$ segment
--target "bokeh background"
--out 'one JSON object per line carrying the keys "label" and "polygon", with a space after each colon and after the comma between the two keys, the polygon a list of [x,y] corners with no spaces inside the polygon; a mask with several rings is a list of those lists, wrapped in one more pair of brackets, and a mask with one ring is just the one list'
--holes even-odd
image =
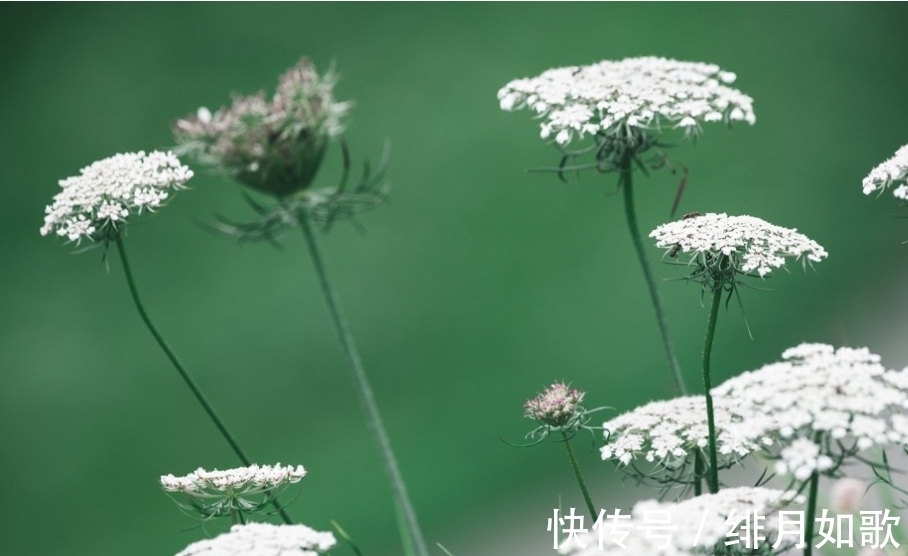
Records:
{"label": "bokeh background", "polygon": [[[582,505],[560,447],[511,448],[534,424],[522,418],[522,402],[557,378],[589,391],[588,403],[624,409],[670,395],[670,384],[646,290],[628,238],[613,176],[586,175],[569,185],[525,169],[554,163],[557,151],[542,141],[529,114],[500,112],[495,94],[505,82],[553,67],[652,54],[715,63],[738,74],[737,87],[754,97],[758,123],[752,127],[708,126],[702,139],[671,152],[692,171],[681,211],[747,213],[802,231],[828,248],[830,258],[806,274],[797,267],[742,294],[753,340],[736,305],[721,315],[714,362],[718,380],[776,359],[782,350],[805,340],[871,347],[893,368],[908,365],[905,278],[908,273],[908,215],[888,193],[877,199],[862,196],[860,179],[908,140],[907,5],[887,4],[333,4],[1,5],[0,10],[0,144],[3,154],[0,227],[0,554],[170,555],[204,535],[159,489],[157,476],[237,463],[137,318],[116,256],[106,268],[99,251],[82,254],[38,233],[44,207],[58,190],[57,181],[112,153],[170,146],[169,122],[202,106],[226,104],[230,93],[272,89],[279,74],[307,54],[323,69],[333,61],[342,75],[337,96],[357,102],[346,136],[355,158],[377,159],[385,138],[392,140],[392,200],[360,220],[368,232],[341,225],[322,239],[326,261],[354,331],[427,536],[457,554],[551,554],[545,522],[555,506]],[[219,213],[240,219],[250,216],[236,186],[197,168],[197,178],[159,214],[130,228],[128,242],[137,279],[154,318],[251,454],[260,462],[302,463],[310,470],[290,511],[295,518],[322,530],[336,519],[371,556],[399,554],[392,508],[375,449],[365,428],[300,236],[291,233],[278,251],[266,245],[237,245],[204,232],[197,224]],[[694,385],[706,316],[696,286],[672,280],[661,285],[681,362]],[[645,495],[600,461],[591,441],[577,445],[599,506],[612,508]],[[646,231],[666,221],[678,178],[664,172],[638,182],[639,215]],[[329,154],[318,182],[333,185],[340,161],[337,147]],[[660,280],[682,277],[652,250]]]}

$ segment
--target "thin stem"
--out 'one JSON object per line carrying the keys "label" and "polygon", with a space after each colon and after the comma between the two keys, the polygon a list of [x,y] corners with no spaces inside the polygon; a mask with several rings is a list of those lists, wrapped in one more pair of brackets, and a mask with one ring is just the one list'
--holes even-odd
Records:
{"label": "thin stem", "polygon": [[703,462],[702,452],[697,448],[694,453],[694,473],[695,477],[694,486],[694,492],[695,496],[700,496],[702,493]]}
{"label": "thin stem", "polygon": [[707,483],[712,494],[719,491],[717,456],[715,424],[714,416],[713,401],[711,394],[711,386],[710,367],[712,347],[719,308],[723,291],[722,282],[718,281],[715,285],[705,340],[703,356],[703,377],[707,410],[708,428],[708,446],[709,466],[707,478]]}
{"label": "thin stem", "polygon": [[409,543],[418,556],[428,556],[428,551],[412,505],[410,500],[372,391],[346,321],[341,313],[338,300],[329,282],[308,215],[301,209],[297,214],[309,253],[342,348],[355,389],[362,407],[365,412],[368,426],[378,446],[386,473],[390,482],[396,505],[402,515],[403,524],[410,536]]}
{"label": "thin stem", "polygon": [[819,475],[819,471],[814,471],[810,478],[808,506],[805,517],[806,521],[805,526],[805,543],[804,556],[811,556],[813,549],[814,524],[818,497]]}
{"label": "thin stem", "polygon": [[567,433],[562,432],[564,442],[572,468],[588,508],[592,520],[596,521],[598,515],[584,480],[582,476],[580,468],[574,452],[570,442],[570,438]]}
{"label": "thin stem", "polygon": [[[246,467],[252,465],[250,460],[205,397],[196,383],[172,350],[151,320],[140,298],[126,253],[122,237],[118,237],[116,241],[119,254],[132,298],[143,322],[203,408],[237,456]],[[276,499],[273,504],[287,524],[291,524],[292,520]]]}
{"label": "thin stem", "polygon": [[632,160],[629,156],[622,163],[620,169],[620,185],[623,192],[625,215],[633,244],[648,287],[662,340],[663,346],[677,393],[682,396],[687,394],[687,390],[678,360],[669,334],[667,319],[651,268],[646,253],[637,221],[633,195],[632,172]]}

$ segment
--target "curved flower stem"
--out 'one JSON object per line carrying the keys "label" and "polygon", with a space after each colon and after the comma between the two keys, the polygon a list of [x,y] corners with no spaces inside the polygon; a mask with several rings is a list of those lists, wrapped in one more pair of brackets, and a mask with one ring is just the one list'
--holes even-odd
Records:
{"label": "curved flower stem", "polygon": [[566,448],[570,462],[579,486],[581,490],[591,516],[592,520],[596,521],[598,515],[581,473],[579,465],[570,442],[570,438],[567,433],[562,432],[563,442]]}
{"label": "curved flower stem", "polygon": [[347,324],[341,313],[338,300],[328,280],[324,265],[320,255],[311,224],[304,210],[297,210],[297,217],[327,305],[340,342],[355,389],[366,416],[367,423],[380,452],[387,476],[390,482],[396,505],[403,521],[402,525],[409,535],[403,544],[411,547],[418,556],[428,556],[428,551],[412,505],[408,494],[370,386]]}
{"label": "curved flower stem", "polygon": [[[122,237],[118,237],[116,241],[118,251],[132,298],[141,318],[150,332],[198,401],[242,463],[246,466],[252,465],[250,460],[207,400],[194,380],[172,350],[151,320],[140,298],[126,253]],[[291,524],[292,520],[276,499],[273,504],[280,514],[285,523]]]}
{"label": "curved flower stem", "polygon": [[669,369],[672,375],[677,393],[682,396],[687,394],[686,386],[669,333],[667,319],[651,268],[649,264],[637,221],[634,203],[632,177],[632,159],[627,157],[620,166],[620,186],[623,192],[625,214],[632,241],[648,287],[662,340],[664,350],[668,359]]}
{"label": "curved flower stem", "polygon": [[811,556],[813,548],[814,525],[818,495],[819,475],[818,471],[814,471],[811,475],[810,479],[808,504],[805,517],[805,543],[804,556]]}
{"label": "curved flower stem", "polygon": [[707,478],[707,483],[712,494],[719,491],[717,456],[715,424],[714,416],[713,401],[711,394],[711,386],[710,367],[712,347],[717,318],[723,290],[721,279],[715,284],[706,335],[703,354],[703,377],[706,402],[708,425],[708,446],[709,466]]}

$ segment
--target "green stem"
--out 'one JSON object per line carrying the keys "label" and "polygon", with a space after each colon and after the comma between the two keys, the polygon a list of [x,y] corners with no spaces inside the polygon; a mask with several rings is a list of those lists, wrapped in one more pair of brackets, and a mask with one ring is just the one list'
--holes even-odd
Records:
{"label": "green stem", "polygon": [[[150,332],[198,401],[238,457],[245,466],[250,466],[251,462],[203,394],[194,380],[172,350],[151,320],[140,298],[126,253],[122,237],[118,237],[116,241],[117,247],[131,295],[140,316]],[[273,504],[287,524],[291,524],[292,520],[283,508],[274,500]]]}
{"label": "green stem", "polygon": [[694,487],[694,492],[695,496],[700,496],[702,493],[703,462],[701,451],[697,448],[694,453],[694,474],[695,478]]}
{"label": "green stem", "polygon": [[713,401],[711,394],[711,386],[710,367],[712,347],[719,308],[723,291],[721,279],[714,286],[713,296],[703,352],[703,375],[707,412],[709,441],[708,446],[709,465],[707,481],[711,494],[719,491],[717,456],[715,424],[714,416]]}
{"label": "green stem", "polygon": [[642,239],[637,221],[633,195],[632,172],[632,159],[627,157],[620,167],[620,185],[623,192],[624,206],[627,223],[637,256],[647,284],[662,340],[664,350],[667,357],[670,371],[672,375],[677,393],[683,396],[687,394],[687,390],[681,370],[669,333],[667,319]]}
{"label": "green stem", "polygon": [[341,313],[338,300],[329,282],[308,217],[302,209],[297,214],[314,268],[339,339],[356,392],[366,416],[367,423],[380,452],[385,471],[389,479],[396,504],[402,517],[404,526],[410,537],[408,545],[412,546],[418,556],[428,556],[428,551],[412,505],[394,455],[375,400],[347,323]]}
{"label": "green stem", "polygon": [[813,549],[814,524],[818,497],[819,473],[815,470],[811,475],[809,487],[809,496],[807,509],[805,517],[806,521],[805,526],[805,543],[804,556],[811,556]]}
{"label": "green stem", "polygon": [[582,476],[580,468],[574,452],[570,442],[570,438],[567,433],[562,432],[564,442],[572,468],[590,513],[591,519],[595,522],[598,515],[584,480]]}
{"label": "green stem", "polygon": [[[880,497],[884,507],[892,510],[897,511],[899,507],[896,502],[893,493],[893,488],[891,484],[881,483],[879,491],[880,493]],[[896,526],[894,532],[894,537],[900,544],[904,544],[904,524],[900,521],[900,525]]]}

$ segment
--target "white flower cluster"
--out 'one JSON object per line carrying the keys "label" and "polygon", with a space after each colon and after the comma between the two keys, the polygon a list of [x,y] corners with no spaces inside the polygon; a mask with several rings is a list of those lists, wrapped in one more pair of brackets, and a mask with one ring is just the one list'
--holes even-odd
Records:
{"label": "white flower cluster", "polygon": [[876,191],[883,191],[895,182],[903,182],[892,192],[895,197],[904,201],[908,201],[908,144],[898,150],[893,157],[874,168],[862,182],[864,194],[868,195]]}
{"label": "white flower cluster", "polygon": [[148,154],[141,152],[119,154],[96,162],[82,169],[80,175],[63,179],[59,183],[63,190],[54,197],[54,202],[46,208],[44,223],[40,231],[43,237],[53,232],[77,243],[84,239],[94,241],[98,233],[109,228],[115,229],[125,223],[129,216],[158,208],[168,197],[172,189],[180,189],[193,176],[193,172],[181,163],[174,153],[155,151]]}
{"label": "white flower cluster", "polygon": [[736,268],[743,273],[755,271],[762,277],[785,264],[786,257],[800,258],[805,256],[805,261],[819,262],[827,256],[825,249],[817,243],[795,230],[773,225],[759,218],[748,216],[729,216],[725,214],[708,213],[663,224],[650,233],[650,237],[656,239],[656,247],[668,249],[670,253],[691,253],[693,262],[724,255],[733,259]]}
{"label": "white flower cluster", "polygon": [[585,393],[571,388],[563,383],[556,383],[534,398],[525,403],[525,412],[526,416],[546,424],[554,426],[559,426],[564,424],[577,414],[579,403],[584,399]]}
{"label": "white flower cluster", "polygon": [[[715,494],[703,495],[677,503],[664,503],[653,500],[639,502],[633,508],[630,520],[612,521],[606,516],[606,523],[597,529],[581,535],[570,544],[561,550],[562,554],[574,556],[591,556],[646,555],[663,554],[667,556],[681,556],[709,553],[709,549],[725,539],[733,524],[744,520],[746,515],[755,513],[767,516],[765,533],[775,532],[776,516],[772,513],[784,506],[803,501],[790,492],[763,488],[742,487],[725,489]],[[663,512],[660,517],[668,517],[668,524],[672,531],[652,531],[654,526],[645,519],[646,513]],[[616,545],[615,540],[620,540],[627,548]],[[621,540],[626,531],[628,536]]]}
{"label": "white flower cluster", "polygon": [[275,525],[267,523],[250,523],[243,525],[234,525],[230,531],[214,538],[195,542],[176,555],[179,556],[315,556],[325,552],[337,544],[332,532],[319,532],[303,525]]}
{"label": "white flower cluster", "polygon": [[[712,390],[719,462],[723,467],[759,449],[768,451],[778,446],[776,471],[804,481],[815,471],[823,472],[835,466],[839,453],[835,443],[841,441],[859,450],[886,444],[908,444],[908,369],[900,371],[886,370],[880,363],[880,358],[866,349],[838,348],[823,344],[802,344],[783,352],[783,360],[732,378]],[[639,457],[668,469],[679,469],[689,462],[691,452],[707,447],[708,437],[705,398],[699,395],[649,403],[602,424],[608,442],[601,449],[602,458],[626,466]]]}
{"label": "white flower cluster", "polygon": [[[783,360],[737,376],[713,389],[713,397],[731,400],[738,406],[768,416],[772,422],[765,435],[782,438],[784,447],[776,466],[776,472],[790,474],[803,481],[815,470],[824,471],[835,463],[825,449],[826,442],[852,440],[857,449],[862,450],[878,445],[908,442],[908,418],[901,412],[908,407],[908,370],[894,371],[885,369],[880,363],[880,357],[865,349],[837,348],[823,344],[803,344],[783,352]],[[819,445],[814,441],[819,434],[821,441]]]}
{"label": "white flower cluster", "polygon": [[278,462],[275,466],[267,465],[262,466],[256,465],[232,469],[207,471],[201,468],[185,476],[177,477],[171,474],[165,475],[160,478],[161,485],[166,492],[181,492],[191,495],[211,493],[223,493],[227,491],[241,493],[267,491],[281,486],[299,482],[306,474],[306,470],[301,465],[295,466],[281,466]]}
{"label": "white flower cluster", "polygon": [[[708,442],[708,430],[706,418],[706,402],[704,396],[687,396],[664,401],[651,402],[604,423],[603,428],[608,442],[600,449],[603,460],[616,460],[622,465],[627,465],[640,456],[648,462],[656,462],[668,468],[677,468],[684,465],[694,451],[706,449]],[[725,466],[746,456],[763,444],[771,443],[771,439],[765,437],[764,432],[768,424],[764,416],[739,406],[731,400],[716,398],[714,402],[714,413],[717,439],[717,450],[721,465]]]}
{"label": "white flower cluster", "polygon": [[612,134],[628,128],[660,131],[663,125],[682,128],[688,133],[698,132],[701,123],[743,121],[753,125],[755,117],[752,107],[754,99],[727,85],[735,81],[736,75],[712,64],[680,61],[656,57],[642,57],[613,61],[603,61],[592,65],[551,69],[536,77],[513,80],[497,93],[501,108],[506,111],[530,108],[542,118],[541,137],[547,138],[554,134],[557,144],[568,144],[575,135],[582,139],[585,134]]}

